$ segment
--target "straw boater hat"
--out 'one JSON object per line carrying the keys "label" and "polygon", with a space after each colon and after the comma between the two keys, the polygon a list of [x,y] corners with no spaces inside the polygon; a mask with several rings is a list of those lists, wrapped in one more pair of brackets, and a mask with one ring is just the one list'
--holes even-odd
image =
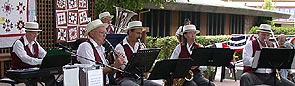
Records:
{"label": "straw boater hat", "polygon": [[129,22],[127,28],[125,29],[126,31],[132,29],[138,29],[141,28],[144,32],[145,28],[143,27],[142,26],[142,22],[140,21],[131,21],[133,22]]}
{"label": "straw boater hat", "polygon": [[99,19],[101,19],[105,17],[109,17],[113,18],[115,16],[109,14],[111,13],[108,12],[104,12],[99,14]]}
{"label": "straw boater hat", "polygon": [[84,35],[87,36],[89,32],[97,28],[97,27],[104,26],[106,29],[107,24],[102,22],[100,19],[97,19],[87,24],[86,29],[86,31]]}
{"label": "straw boater hat", "polygon": [[34,22],[26,22],[24,28],[25,26],[25,31],[31,31],[29,32],[36,31],[43,31],[39,29],[39,27],[38,23]]}
{"label": "straw boater hat", "polygon": [[201,32],[198,30],[196,30],[196,26],[191,24],[192,25],[186,25],[183,27],[183,31],[182,31],[181,35],[183,35],[183,33],[192,31],[196,31],[196,34],[199,34]]}
{"label": "straw boater hat", "polygon": [[266,32],[271,33],[271,26],[267,24],[261,24],[258,30],[255,31],[258,32]]}

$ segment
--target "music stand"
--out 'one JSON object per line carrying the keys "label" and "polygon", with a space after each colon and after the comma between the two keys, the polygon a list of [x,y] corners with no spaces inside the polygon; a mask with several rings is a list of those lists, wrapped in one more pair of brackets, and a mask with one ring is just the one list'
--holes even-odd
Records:
{"label": "music stand", "polygon": [[[261,51],[261,52],[258,59],[257,58],[258,62],[259,63],[254,63],[252,64],[257,64],[257,67],[255,68],[270,68],[274,69],[274,73],[273,73],[275,77],[276,71],[276,69],[291,69],[294,56],[295,52],[294,49],[277,48],[263,48]],[[274,85],[276,85],[276,81],[274,77]],[[254,60],[256,60],[255,57]]]}
{"label": "music stand", "polygon": [[146,48],[148,49],[143,49],[138,51],[137,53],[133,53],[132,56],[132,57],[131,61],[129,61],[125,69],[124,70],[133,74],[141,75],[140,76],[141,82],[141,86],[143,86],[144,72],[148,72],[151,68],[159,53],[161,49],[159,48]]}
{"label": "music stand", "polygon": [[176,78],[181,78],[185,77],[188,73],[189,70],[191,66],[193,61],[191,60],[193,59],[167,59],[169,60],[164,60],[156,62],[156,63],[150,75],[149,76],[148,80],[149,80],[166,79],[168,84],[168,86],[172,86],[173,82],[173,79]]}
{"label": "music stand", "polygon": [[[233,59],[233,56],[234,50],[232,50],[228,48],[195,48],[197,49],[193,49],[193,51],[191,57],[194,60],[193,65],[196,66],[227,66],[229,65],[231,60]],[[210,84],[211,76],[211,72],[210,70],[209,77],[209,85],[212,85]]]}

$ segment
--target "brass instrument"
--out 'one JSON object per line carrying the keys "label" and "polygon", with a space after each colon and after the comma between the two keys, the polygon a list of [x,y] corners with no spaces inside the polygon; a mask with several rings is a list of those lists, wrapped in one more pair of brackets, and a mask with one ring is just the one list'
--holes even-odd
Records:
{"label": "brass instrument", "polygon": [[134,12],[127,9],[122,8],[118,7],[114,7],[116,8],[116,19],[114,27],[115,29],[114,28],[115,33],[119,33],[123,32],[127,24],[131,18],[132,17],[135,15],[136,15],[138,14]]}

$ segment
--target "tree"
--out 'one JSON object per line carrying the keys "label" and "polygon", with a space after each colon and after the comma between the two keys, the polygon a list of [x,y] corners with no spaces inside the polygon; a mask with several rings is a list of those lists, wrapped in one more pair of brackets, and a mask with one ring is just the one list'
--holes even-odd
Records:
{"label": "tree", "polygon": [[[264,0],[264,4],[262,8],[268,10],[274,10],[274,6],[272,4],[272,0]],[[267,22],[269,24],[274,25],[274,23],[273,18],[269,19],[270,18],[265,18],[264,17],[263,22]]]}
{"label": "tree", "polygon": [[[120,7],[134,11],[138,11],[143,9],[145,4],[150,3],[154,4],[158,6],[163,7],[163,4],[166,2],[173,2],[176,0],[95,0],[95,13],[98,14],[102,12],[109,11],[109,12],[114,14],[115,12],[115,7],[112,6],[115,6]],[[98,15],[95,15],[96,18],[98,18]]]}
{"label": "tree", "polygon": [[270,10],[274,10],[274,6],[272,4],[272,0],[264,0],[264,4],[262,8],[265,9]]}

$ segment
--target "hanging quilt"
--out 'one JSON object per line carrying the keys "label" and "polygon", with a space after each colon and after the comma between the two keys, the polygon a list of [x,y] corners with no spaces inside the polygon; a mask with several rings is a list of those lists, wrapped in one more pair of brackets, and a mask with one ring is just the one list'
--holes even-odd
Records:
{"label": "hanging quilt", "polygon": [[86,32],[86,26],[90,20],[89,21],[88,14],[88,0],[56,0],[56,20],[57,42],[72,42],[80,38],[85,38],[87,37],[82,34]]}
{"label": "hanging quilt", "polygon": [[13,42],[23,36],[25,32],[24,29],[24,23],[28,21],[28,1],[30,0],[0,0],[0,17],[1,21],[0,26],[0,48],[12,47]]}

